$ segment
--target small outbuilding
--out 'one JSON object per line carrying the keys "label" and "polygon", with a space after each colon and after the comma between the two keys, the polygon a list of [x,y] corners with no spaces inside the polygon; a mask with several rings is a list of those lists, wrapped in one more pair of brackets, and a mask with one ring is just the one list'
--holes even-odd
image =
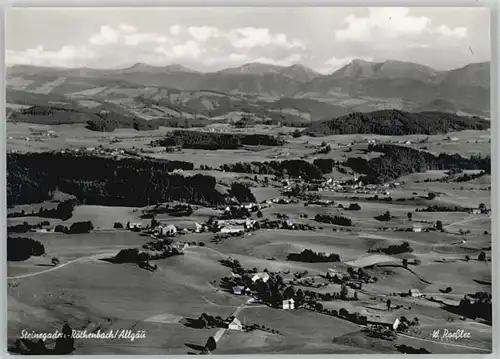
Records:
{"label": "small outbuilding", "polygon": [[410,296],[414,298],[422,297],[422,293],[417,289],[410,289],[408,293],[409,295]]}
{"label": "small outbuilding", "polygon": [[228,325],[228,329],[230,330],[234,330],[239,331],[243,330],[243,328],[242,324],[237,318],[233,318],[231,322]]}
{"label": "small outbuilding", "polygon": [[264,272],[260,272],[262,273],[255,273],[253,277],[251,278],[252,282],[255,282],[259,280],[259,279],[266,283],[270,278],[269,274]]}
{"label": "small outbuilding", "polygon": [[245,232],[245,228],[242,226],[226,226],[222,228],[221,228],[220,232],[224,234],[237,234]]}
{"label": "small outbuilding", "polygon": [[143,228],[143,224],[139,222],[132,222],[128,223],[128,229],[133,230],[139,230]]}
{"label": "small outbuilding", "polygon": [[241,295],[245,292],[245,288],[247,287],[241,286],[234,286],[232,289],[233,294],[240,295]]}
{"label": "small outbuilding", "polygon": [[287,310],[295,309],[295,301],[292,299],[282,300],[282,309]]}
{"label": "small outbuilding", "polygon": [[163,225],[158,225],[154,230],[155,235],[162,236],[172,236],[176,234],[177,233],[177,229],[174,225],[170,224],[165,226]]}
{"label": "small outbuilding", "polygon": [[400,319],[398,318],[396,318],[392,326],[393,330],[397,330],[399,326],[401,323]]}

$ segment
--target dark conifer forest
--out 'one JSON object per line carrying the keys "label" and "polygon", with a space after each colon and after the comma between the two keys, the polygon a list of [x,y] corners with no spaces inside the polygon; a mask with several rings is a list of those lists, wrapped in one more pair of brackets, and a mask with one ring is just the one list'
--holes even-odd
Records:
{"label": "dark conifer forest", "polygon": [[39,153],[41,154],[7,154],[7,200],[9,206],[19,204],[40,202],[49,199],[51,192],[57,189],[65,193],[74,195],[80,203],[99,205],[120,206],[134,206],[139,207],[173,200],[177,200],[213,206],[225,202],[224,196],[215,190],[216,181],[213,177],[199,174],[190,177],[169,173],[175,169],[193,169],[192,163],[179,161],[156,161],[129,159],[115,160],[91,156],[78,156],[59,154]]}

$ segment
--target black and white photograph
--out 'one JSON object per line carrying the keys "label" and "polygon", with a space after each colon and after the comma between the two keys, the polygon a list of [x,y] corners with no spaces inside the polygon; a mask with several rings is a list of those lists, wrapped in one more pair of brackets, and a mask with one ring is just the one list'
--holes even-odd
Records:
{"label": "black and white photograph", "polygon": [[78,355],[397,354],[487,354],[492,352],[492,245],[490,64],[491,60],[490,9],[481,7],[13,7],[5,11],[6,211],[7,351],[13,355]]}

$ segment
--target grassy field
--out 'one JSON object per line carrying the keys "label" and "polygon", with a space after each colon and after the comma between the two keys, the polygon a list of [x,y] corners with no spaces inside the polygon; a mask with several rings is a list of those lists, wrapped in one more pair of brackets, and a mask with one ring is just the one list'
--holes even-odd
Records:
{"label": "grassy field", "polygon": [[[216,244],[209,242],[210,235],[194,234],[178,237],[182,241],[204,241],[207,247],[189,248],[183,256],[156,261],[160,269],[152,274],[131,264],[111,264],[95,258],[75,262],[55,270],[30,277],[10,280],[18,285],[9,290],[9,338],[13,340],[27,324],[33,330],[48,330],[52,327],[60,327],[63,317],[74,327],[97,326],[104,328],[134,328],[147,331],[148,339],[131,342],[93,340],[79,342],[77,353],[108,353],[117,352],[141,354],[149,348],[156,354],[171,353],[184,354],[192,350],[188,345],[202,345],[215,331],[188,328],[180,323],[163,323],[149,320],[157,316],[195,318],[204,312],[227,317],[243,299],[216,290],[208,282],[231,274],[229,269],[220,265],[218,261],[229,256],[239,260],[244,267],[278,272],[307,270],[310,275],[324,274],[330,267],[341,273],[350,265],[363,265],[363,261],[350,263],[368,256],[367,249],[408,241],[415,250],[411,255],[422,260],[421,265],[411,268],[416,274],[397,267],[371,269],[378,278],[377,283],[365,284],[357,302],[323,302],[325,308],[336,309],[345,308],[365,314],[374,320],[389,322],[399,316],[418,317],[424,328],[433,328],[458,317],[423,299],[410,299],[391,297],[394,305],[404,305],[400,310],[386,311],[385,300],[390,293],[406,292],[413,287],[449,302],[455,301],[465,294],[481,290],[490,291],[491,287],[477,284],[474,280],[491,281],[491,269],[483,262],[464,262],[465,253],[474,258],[482,247],[490,241],[490,237],[482,235],[470,236],[466,247],[451,245],[458,237],[452,234],[396,233],[378,233],[366,223],[363,230],[349,233],[333,232],[328,228],[312,232],[277,230],[261,230],[239,238],[228,238]],[[267,308],[244,308],[239,316],[242,321],[261,324],[280,331],[279,335],[260,332],[245,333],[229,332],[219,342],[220,353],[294,353],[373,352],[384,349],[382,344],[367,348],[352,347],[347,336],[360,331],[358,326],[342,320],[301,310],[284,311]],[[98,254],[112,255],[122,248],[139,246],[149,239],[135,233],[109,230],[83,235],[25,234],[42,242],[48,252],[47,263],[52,256],[58,257],[62,263]],[[306,248],[329,253],[339,253],[342,263],[304,263],[286,261],[287,254],[298,252]],[[42,257],[35,261],[8,264],[8,276],[14,276],[46,270]],[[488,347],[487,332],[490,327],[468,320],[460,323],[477,331],[479,337],[471,344]],[[79,219],[93,219],[99,212],[83,207],[74,214]],[[438,291],[450,285],[454,290],[447,296]],[[389,256],[386,262],[400,263],[400,256]],[[336,286],[328,286],[321,291],[337,291]],[[437,345],[421,341],[422,348]],[[340,343],[331,342],[338,336]],[[420,277],[432,284],[424,283]]]}
{"label": "grassy field", "polygon": [[[20,277],[8,279],[8,336],[10,344],[23,329],[46,331],[59,330],[66,319],[75,329],[88,328],[145,330],[147,338],[132,342],[115,340],[81,340],[76,343],[76,354],[184,354],[197,351],[193,347],[203,345],[217,329],[194,329],[185,326],[180,318],[197,318],[203,313],[226,317],[244,302],[243,298],[218,290],[210,282],[232,274],[218,261],[231,257],[239,260],[244,267],[278,272],[286,279],[291,279],[294,272],[307,271],[318,282],[323,281],[317,276],[332,269],[341,274],[347,274],[347,268],[379,264],[365,269],[378,279],[375,283],[364,284],[357,301],[340,301],[322,302],[325,308],[360,312],[373,320],[390,323],[399,316],[418,317],[422,328],[421,339],[402,337],[391,343],[366,337],[358,325],[336,318],[303,310],[284,311],[263,307],[244,307],[237,316],[242,322],[261,324],[277,330],[281,333],[227,331],[219,342],[216,354],[256,353],[394,353],[394,344],[405,344],[417,348],[426,348],[433,353],[461,353],[478,352],[474,347],[491,348],[492,327],[469,319],[464,320],[425,298],[402,297],[393,293],[405,293],[414,288],[431,297],[449,304],[456,303],[466,294],[480,291],[491,292],[491,262],[480,262],[476,260],[482,250],[491,258],[491,217],[459,212],[426,213],[414,211],[434,204],[443,204],[476,207],[482,202],[491,207],[491,178],[487,176],[463,183],[416,182],[444,177],[442,170],[405,176],[398,180],[405,184],[389,192],[393,198],[418,197],[415,201],[385,203],[366,200],[368,195],[318,191],[322,198],[335,201],[331,207],[298,204],[273,204],[262,211],[264,217],[273,220],[280,214],[287,214],[293,222],[316,226],[316,231],[273,230],[263,229],[214,242],[212,233],[192,233],[176,237],[177,242],[203,242],[204,247],[191,246],[184,255],[153,261],[160,269],[151,273],[131,264],[114,264],[101,260],[125,248],[138,247],[152,239],[130,231],[112,229],[115,222],[139,221],[149,225],[149,219],[140,219],[142,208],[77,205],[71,219],[62,221],[34,216],[8,219],[8,226],[27,222],[34,225],[47,219],[52,225],[91,220],[97,231],[79,235],[32,233],[11,235],[36,239],[44,245],[47,255],[22,262],[8,262],[8,277]],[[151,140],[158,138],[171,129],[164,128],[154,131],[117,130],[112,133],[92,132],[79,125],[44,126],[21,123],[7,123],[8,148],[23,151],[57,150],[70,147],[147,148]],[[225,163],[282,159],[326,157],[341,160],[347,155],[343,146],[357,141],[390,139],[368,135],[346,135],[321,138],[306,137],[292,138],[285,147],[218,151],[187,150],[155,156],[217,167]],[[446,135],[429,136],[428,150],[466,155],[476,153],[489,154],[488,132],[467,131],[449,135],[457,141],[446,141]],[[464,328],[472,333],[472,340],[459,342],[466,348],[426,340],[435,328]],[[155,218],[161,222],[185,227],[204,222],[220,212],[210,208],[195,208],[192,216],[179,218],[160,214]],[[311,263],[288,261],[287,255],[305,250],[339,254],[341,261],[333,263]],[[316,222],[313,218],[318,214],[340,215],[350,218],[354,224],[350,231],[339,231],[340,226]],[[396,255],[371,254],[371,250],[405,242],[409,243],[414,252]],[[246,176],[242,174],[193,170],[184,174],[206,173],[215,176],[223,191],[229,183]],[[252,191],[259,202],[281,196],[281,187],[253,187]],[[446,232],[394,232],[393,228],[431,227],[437,220],[442,221]],[[15,207],[8,211],[28,211],[57,206],[57,201]],[[58,137],[34,140],[31,131],[53,129]],[[258,132],[275,134],[291,132],[295,129],[259,126]],[[323,141],[330,144],[333,150],[327,155],[316,156],[312,154]],[[366,147],[366,143],[352,144],[352,156],[371,157],[379,154],[364,155],[357,150]],[[400,266],[403,258],[420,260],[421,264],[404,269]],[[361,211],[350,211],[338,208],[338,203],[346,207],[352,203],[360,203]],[[389,210],[393,218],[386,223],[373,218]],[[401,136],[390,140],[421,140],[428,136]],[[313,290],[324,292],[340,291],[337,284]],[[386,301],[389,297],[394,306],[401,305],[400,309],[387,310]],[[53,256],[61,260],[58,267],[49,267]],[[439,194],[433,201],[425,199],[430,192]],[[124,142],[110,143],[113,137],[121,138]],[[449,294],[441,293],[447,287],[453,288]],[[390,227],[386,232],[379,227]]]}

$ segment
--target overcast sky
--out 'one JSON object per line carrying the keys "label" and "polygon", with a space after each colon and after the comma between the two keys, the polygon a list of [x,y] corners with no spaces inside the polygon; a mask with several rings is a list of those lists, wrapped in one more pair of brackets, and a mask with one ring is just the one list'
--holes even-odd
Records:
{"label": "overcast sky", "polygon": [[179,63],[197,70],[210,71],[251,62],[261,62],[281,65],[302,64],[324,73],[332,72],[355,58],[376,61],[391,59],[420,63],[440,69],[450,69],[470,63],[490,60],[490,19],[487,8],[301,8],[98,8],[90,9],[34,8],[14,9],[7,13],[6,30],[7,65],[26,64],[49,66],[107,68],[128,66],[141,61],[155,66]]}

